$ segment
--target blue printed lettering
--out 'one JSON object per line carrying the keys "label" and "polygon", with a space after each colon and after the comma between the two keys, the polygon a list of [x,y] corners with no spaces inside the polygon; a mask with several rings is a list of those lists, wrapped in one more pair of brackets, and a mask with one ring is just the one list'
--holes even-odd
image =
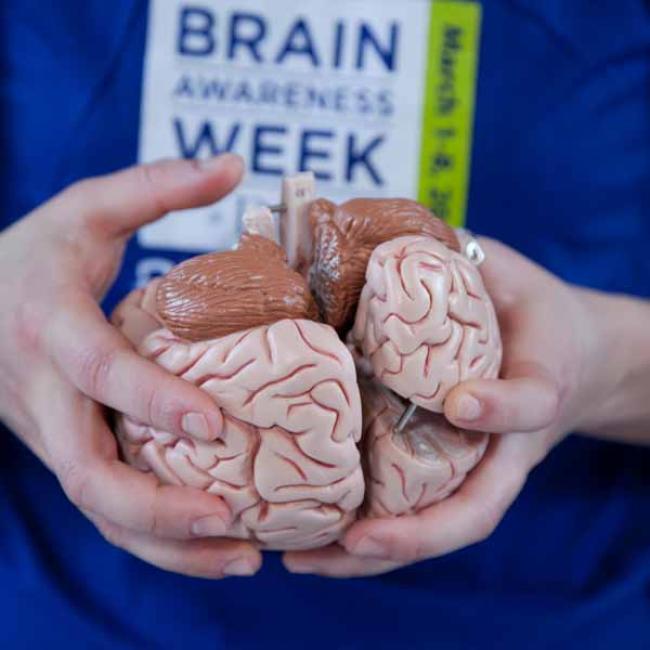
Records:
{"label": "blue printed lettering", "polygon": [[345,179],[349,182],[353,182],[356,168],[361,167],[365,169],[370,177],[376,185],[383,185],[384,181],[370,159],[372,152],[383,143],[385,139],[384,135],[379,135],[369,141],[363,149],[358,149],[357,134],[349,134],[347,140],[347,157]]}
{"label": "blue printed lettering", "polygon": [[359,36],[356,61],[356,67],[364,70],[366,55],[369,49],[375,51],[383,63],[387,70],[392,71],[396,70],[396,64],[399,36],[399,28],[396,22],[390,23],[389,38],[389,42],[386,46],[381,43],[370,25],[366,23],[362,23],[359,31]]}
{"label": "blue printed lettering", "polygon": [[248,50],[254,61],[262,62],[263,58],[259,50],[261,42],[265,39],[267,28],[266,23],[262,17],[254,14],[236,12],[231,16],[230,27],[230,36],[228,48],[228,57],[231,61],[236,58],[237,51],[241,47]]}
{"label": "blue printed lettering", "polygon": [[344,51],[345,23],[341,21],[337,21],[335,29],[334,42],[334,48],[332,64],[335,69],[340,68],[342,64],[342,59]]}
{"label": "blue printed lettering", "polygon": [[306,56],[311,60],[313,67],[319,67],[320,63],[309,27],[307,22],[301,18],[296,21],[287,36],[275,59],[276,63],[281,64],[287,56],[292,55]]}
{"label": "blue printed lettering", "polygon": [[179,54],[198,57],[207,56],[213,53],[216,45],[213,33],[213,29],[215,25],[215,18],[213,13],[203,8],[194,6],[184,6],[180,12],[179,27],[177,45],[177,50]]}
{"label": "blue printed lettering", "polygon": [[199,157],[203,154],[207,157],[216,155],[226,152],[232,152],[239,135],[241,127],[239,123],[233,124],[226,138],[223,146],[219,146],[218,140],[215,135],[212,123],[206,121],[201,123],[198,128],[194,139],[190,142],[185,131],[185,126],[182,120],[177,117],[173,119],[173,126],[175,133],[177,144],[177,148],[183,158],[190,159]]}
{"label": "blue printed lettering", "polygon": [[280,65],[289,59],[301,60],[318,69],[326,63],[333,69],[348,67],[358,70],[366,70],[373,59],[390,73],[397,69],[400,43],[400,23],[394,20],[385,25],[379,25],[363,20],[358,23],[352,23],[339,19],[333,23],[328,35],[314,30],[306,18],[301,17],[292,22],[280,39],[278,49],[270,50],[274,42],[270,37],[268,21],[263,14],[236,10],[222,19],[228,26],[224,36],[225,43],[218,45],[216,36],[217,14],[202,6],[186,5],[180,9],[176,48],[180,55],[195,57],[204,57],[220,53],[227,60],[267,64],[273,62]]}
{"label": "blue printed lettering", "polygon": [[334,137],[334,132],[330,130],[305,130],[301,136],[298,170],[303,171],[312,170],[317,180],[328,181],[332,179],[332,174],[328,171],[316,169],[311,165],[311,160],[323,160],[328,161],[331,157],[330,151],[323,148],[316,148],[311,141],[318,139],[331,141]]}
{"label": "blue printed lettering", "polygon": [[282,176],[284,172],[282,167],[274,167],[263,164],[262,156],[280,156],[283,152],[283,148],[277,144],[269,143],[267,139],[267,135],[285,135],[287,132],[287,128],[282,126],[262,125],[255,126],[252,147],[252,170],[257,173],[276,176]]}
{"label": "blue printed lettering", "polygon": [[[311,170],[320,181],[340,180],[349,183],[359,182],[359,176],[365,176],[377,186],[383,186],[385,182],[378,165],[377,152],[387,139],[384,133],[365,137],[353,132],[338,133],[329,129],[306,128],[295,133],[296,142],[292,144],[293,132],[285,124],[269,123],[246,126],[239,122],[219,125],[216,121],[201,121],[191,129],[180,118],[174,117],[173,124],[178,152],[185,159],[204,158],[227,152],[242,151],[245,143],[250,142],[250,169],[255,174],[276,177],[301,171]],[[339,143],[344,146],[340,160],[341,169],[337,169],[335,152]],[[296,158],[290,162],[287,153],[296,151]],[[250,128],[250,134],[243,131]]]}

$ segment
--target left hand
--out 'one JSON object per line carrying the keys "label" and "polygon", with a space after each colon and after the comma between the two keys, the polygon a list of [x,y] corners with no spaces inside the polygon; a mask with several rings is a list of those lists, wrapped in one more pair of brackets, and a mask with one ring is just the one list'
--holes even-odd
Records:
{"label": "left hand", "polygon": [[[129,341],[106,320],[98,304],[118,272],[129,237],[142,226],[162,217],[168,211],[208,205],[226,195],[239,182],[244,168],[240,159],[231,154],[200,162],[182,160],[151,163],[73,185],[0,234],[0,275],[9,280],[0,284],[0,420],[5,421],[25,445],[55,474],[67,496],[96,526],[107,541],[160,568],[194,576],[217,579],[226,575],[251,575],[259,569],[262,556],[249,542],[221,539],[233,516],[227,504],[218,496],[185,486],[167,485],[123,462],[106,414],[106,406],[148,425],[187,439],[213,440],[222,435],[223,418],[219,406],[204,392],[139,356]],[[69,532],[62,526],[60,536],[70,544]]]}
{"label": "left hand", "polygon": [[455,425],[467,429],[494,433],[484,458],[452,496],[423,510],[416,515],[397,518],[362,519],[353,524],[339,544],[310,551],[285,553],[284,564],[293,573],[312,573],[335,577],[347,577],[379,574],[419,561],[440,556],[484,540],[493,532],[523,487],[529,473],[567,433],[579,427],[594,400],[601,400],[606,388],[598,384],[603,374],[592,372],[593,363],[603,354],[599,344],[598,319],[592,317],[586,293],[568,285],[506,246],[490,240],[481,240],[488,257],[481,270],[498,315],[504,346],[504,359],[500,380],[469,380],[452,389],[445,403],[445,415]]}

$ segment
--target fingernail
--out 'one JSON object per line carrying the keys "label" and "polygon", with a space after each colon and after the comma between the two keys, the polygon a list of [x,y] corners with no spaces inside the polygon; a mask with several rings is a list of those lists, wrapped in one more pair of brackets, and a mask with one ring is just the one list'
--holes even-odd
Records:
{"label": "fingernail", "polygon": [[200,537],[216,537],[224,535],[228,527],[227,524],[221,516],[215,514],[196,519],[191,525],[191,530],[193,536]]}
{"label": "fingernail", "polygon": [[383,544],[377,540],[369,536],[361,539],[357,544],[350,548],[350,552],[355,555],[358,555],[366,557],[371,557],[384,559],[389,557],[389,553]]}
{"label": "fingernail", "polygon": [[202,170],[208,172],[213,172],[218,171],[232,164],[237,164],[241,166],[242,162],[240,157],[238,155],[230,153],[229,152],[203,160],[199,160],[197,163]]}
{"label": "fingernail", "polygon": [[223,574],[230,576],[251,576],[256,572],[256,568],[247,558],[238,558],[226,564],[223,570]]}
{"label": "fingernail", "polygon": [[480,401],[472,395],[468,394],[462,394],[455,402],[455,407],[453,410],[453,415],[458,419],[468,421],[476,420],[481,414],[482,409]]}
{"label": "fingernail", "polygon": [[213,437],[211,433],[207,417],[202,413],[187,413],[182,418],[181,424],[184,432],[188,435],[205,440]]}

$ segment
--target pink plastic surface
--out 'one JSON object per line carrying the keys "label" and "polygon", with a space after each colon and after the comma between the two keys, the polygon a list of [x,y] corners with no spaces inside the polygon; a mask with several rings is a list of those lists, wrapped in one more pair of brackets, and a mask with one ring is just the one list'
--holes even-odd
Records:
{"label": "pink plastic surface", "polygon": [[[450,495],[483,456],[489,436],[456,430],[439,414],[448,391],[464,378],[497,376],[501,360],[501,345],[495,313],[477,268],[463,256],[433,238],[407,236],[377,246],[371,257],[351,339],[356,349],[345,347],[332,327],[307,320],[285,320],[206,341],[188,342],[167,331],[156,314],[156,282],[129,295],[116,311],[113,319],[142,355],[209,393],[223,410],[225,424],[222,439],[211,442],[182,438],[118,415],[117,434],[127,461],[144,471],[153,471],[162,482],[190,486],[223,496],[234,516],[228,536],[251,540],[267,549],[303,549],[323,546],[338,540],[357,516],[397,516],[414,513]],[[407,403],[391,391],[422,406],[400,435],[393,429]]]}
{"label": "pink plastic surface", "polygon": [[210,442],[182,439],[122,417],[117,428],[127,460],[143,470],[152,469],[164,482],[195,487],[225,497],[236,519],[229,536],[256,540],[266,548],[306,548],[323,545],[337,539],[363,500],[364,485],[357,446],[361,433],[361,408],[353,361],[349,352],[330,327],[309,321],[286,320],[267,327],[260,327],[216,340],[197,343],[184,343],[166,330],[157,330],[146,337],[138,349],[144,356],[209,393],[222,408],[225,420],[224,439]]}
{"label": "pink plastic surface", "polygon": [[404,403],[375,380],[364,380],[361,385],[364,419],[363,447],[366,460],[366,493],[365,516],[384,517],[413,514],[449,496],[465,479],[468,472],[481,460],[489,439],[487,434],[463,431],[455,428],[441,415],[419,409],[403,432],[396,434],[393,429],[404,409]]}
{"label": "pink plastic surface", "polygon": [[366,281],[359,303],[352,337],[369,360],[375,374],[383,384],[401,396],[430,411],[441,412],[446,394],[459,382],[474,378],[493,378],[498,375],[502,354],[500,335],[494,308],[483,283],[479,270],[465,257],[432,238],[408,236],[395,239],[376,247],[367,266]]}

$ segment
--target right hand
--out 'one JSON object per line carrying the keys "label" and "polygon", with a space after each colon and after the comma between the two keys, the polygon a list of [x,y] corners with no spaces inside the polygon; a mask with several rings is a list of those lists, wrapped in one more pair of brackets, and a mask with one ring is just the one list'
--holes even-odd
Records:
{"label": "right hand", "polygon": [[599,366],[607,355],[600,332],[600,319],[594,316],[581,291],[567,284],[506,246],[490,240],[481,240],[488,257],[481,273],[497,312],[503,340],[504,358],[499,379],[473,379],[462,382],[452,389],[445,398],[445,415],[452,424],[462,429],[493,433],[485,456],[451,496],[414,514],[395,518],[361,518],[348,529],[339,546],[285,554],[285,564],[290,571],[340,577],[377,575],[416,562],[441,556],[484,540],[494,531],[523,487],[530,472],[568,432],[583,428],[584,417],[609,394],[608,384]]}
{"label": "right hand", "polygon": [[125,338],[104,319],[99,303],[119,270],[126,242],[136,229],[163,216],[168,211],[209,204],[224,196],[240,181],[243,165],[236,156],[226,155],[204,163],[165,161],[74,184],[0,235],[0,274],[7,279],[0,287],[0,416],[57,477],[68,498],[87,515],[110,542],[163,569],[209,578],[256,573],[262,560],[259,551],[246,542],[218,539],[229,524],[230,510],[219,497],[195,489],[160,484],[153,476],[131,468],[119,459],[117,444],[104,416],[105,407],[113,408],[149,425],[181,436],[214,439],[220,435],[222,418],[219,408],[207,394],[140,357]]}

